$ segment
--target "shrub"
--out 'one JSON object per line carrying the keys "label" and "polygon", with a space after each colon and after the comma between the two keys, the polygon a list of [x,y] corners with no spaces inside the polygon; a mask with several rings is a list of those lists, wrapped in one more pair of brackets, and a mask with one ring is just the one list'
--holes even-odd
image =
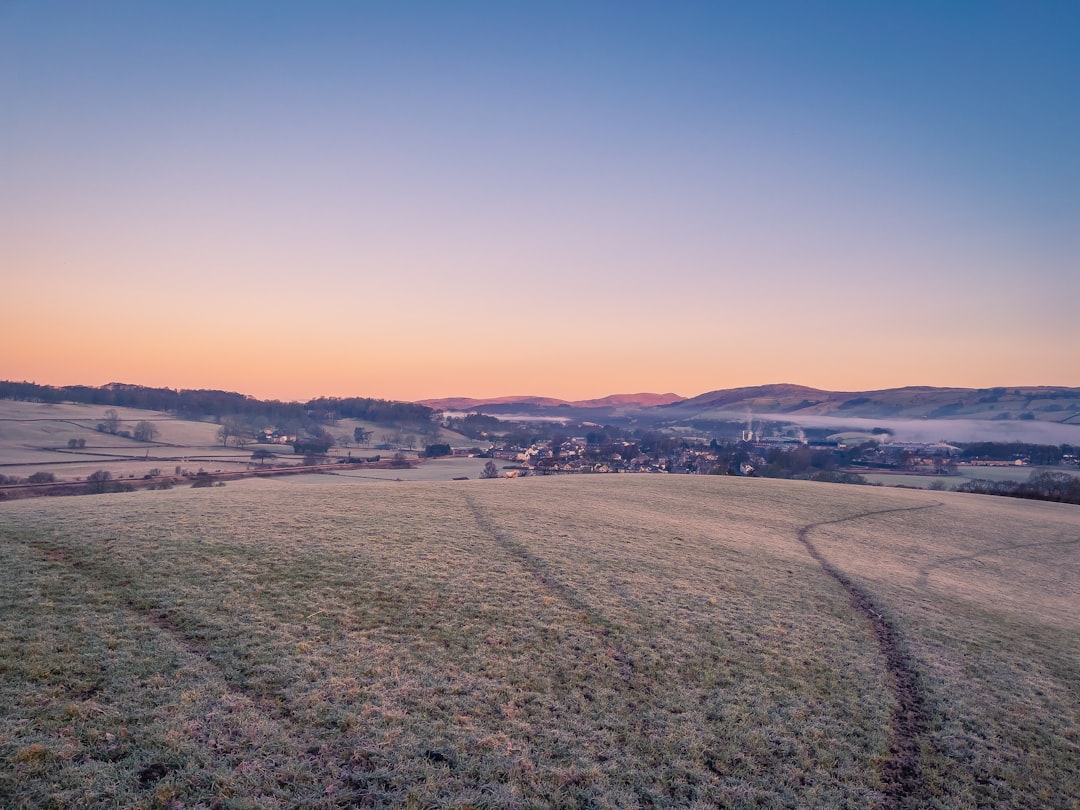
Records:
{"label": "shrub", "polygon": [[110,491],[112,486],[111,482],[112,478],[111,472],[102,469],[90,474],[87,478],[91,492],[96,493],[102,493]]}
{"label": "shrub", "polygon": [[214,486],[214,481],[210,474],[202,471],[196,474],[192,486],[194,488],[202,488]]}
{"label": "shrub", "polygon": [[832,470],[822,470],[812,475],[810,480],[834,483],[865,485],[867,481],[864,476],[855,473],[831,471]]}

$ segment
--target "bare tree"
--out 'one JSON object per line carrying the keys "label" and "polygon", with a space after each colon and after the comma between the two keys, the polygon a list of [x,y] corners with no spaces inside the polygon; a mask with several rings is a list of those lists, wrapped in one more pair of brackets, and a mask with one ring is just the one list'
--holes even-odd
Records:
{"label": "bare tree", "polygon": [[236,419],[226,419],[222,424],[217,433],[217,438],[221,441],[223,446],[228,446],[230,443],[237,447],[241,447],[248,443],[250,436],[250,432],[246,426],[240,421]]}
{"label": "bare tree", "polygon": [[493,460],[488,460],[480,474],[480,479],[491,479],[499,477],[499,471]]}
{"label": "bare tree", "polygon": [[217,437],[223,446],[227,446],[233,435],[233,426],[228,422],[224,422],[217,431]]}
{"label": "bare tree", "polygon": [[117,411],[114,409],[109,409],[105,411],[104,428],[105,432],[112,434],[116,434],[119,430],[120,424],[120,420]]}
{"label": "bare tree", "polygon": [[155,425],[147,421],[141,421],[136,424],[133,433],[133,438],[142,442],[151,442],[160,434]]}

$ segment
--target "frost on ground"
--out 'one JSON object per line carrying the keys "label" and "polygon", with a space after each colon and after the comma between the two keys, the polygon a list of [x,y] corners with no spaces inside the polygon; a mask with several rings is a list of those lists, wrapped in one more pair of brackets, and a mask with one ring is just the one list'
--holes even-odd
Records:
{"label": "frost on ground", "polygon": [[[225,489],[177,490],[4,504],[0,513],[0,804],[15,806],[598,806],[922,807],[1071,806],[1078,796],[1080,520],[1076,507],[959,495],[748,479],[608,476],[593,478],[291,486],[278,480]],[[920,717],[908,740],[919,765],[914,782],[896,777],[898,678],[871,618],[851,597],[855,588],[893,632],[918,690]]]}

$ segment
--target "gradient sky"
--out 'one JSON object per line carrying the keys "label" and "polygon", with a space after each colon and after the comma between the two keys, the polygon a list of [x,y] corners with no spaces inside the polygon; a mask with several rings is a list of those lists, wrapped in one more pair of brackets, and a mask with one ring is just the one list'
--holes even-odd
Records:
{"label": "gradient sky", "polygon": [[0,260],[3,337],[0,378],[61,385],[124,382],[180,388],[220,388],[287,400],[329,395],[397,398],[539,394],[573,399],[640,391],[695,393],[782,381],[844,391],[913,385],[1080,385],[1080,2],[318,2],[67,2],[0,0]]}

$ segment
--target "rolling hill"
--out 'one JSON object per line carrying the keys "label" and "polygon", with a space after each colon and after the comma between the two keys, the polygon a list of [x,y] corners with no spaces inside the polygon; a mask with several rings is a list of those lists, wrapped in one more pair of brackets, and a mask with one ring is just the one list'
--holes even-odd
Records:
{"label": "rolling hill", "polygon": [[1048,386],[982,389],[942,388],[919,386],[861,392],[834,392],[787,384],[778,384],[712,391],[662,408],[668,412],[697,416],[745,412],[871,418],[954,419],[958,418],[994,420],[1023,419],[1042,420],[1076,424],[1080,423],[1080,389]]}
{"label": "rolling hill", "polygon": [[1062,807],[1080,804],[1080,682],[1080,521],[1076,507],[956,494],[705,476],[600,476],[571,478],[402,484],[245,482],[222,489],[187,489],[0,504],[0,802],[5,806],[341,806]]}
{"label": "rolling hill", "polygon": [[539,396],[509,396],[485,399],[481,398],[455,397],[422,400],[418,403],[437,410],[464,411],[489,408],[494,406],[505,412],[508,405],[519,410],[558,408],[588,409],[593,408],[605,409],[618,408],[634,409],[647,408],[679,402],[686,398],[673,393],[660,394],[648,393],[618,394],[595,399],[571,401]]}

